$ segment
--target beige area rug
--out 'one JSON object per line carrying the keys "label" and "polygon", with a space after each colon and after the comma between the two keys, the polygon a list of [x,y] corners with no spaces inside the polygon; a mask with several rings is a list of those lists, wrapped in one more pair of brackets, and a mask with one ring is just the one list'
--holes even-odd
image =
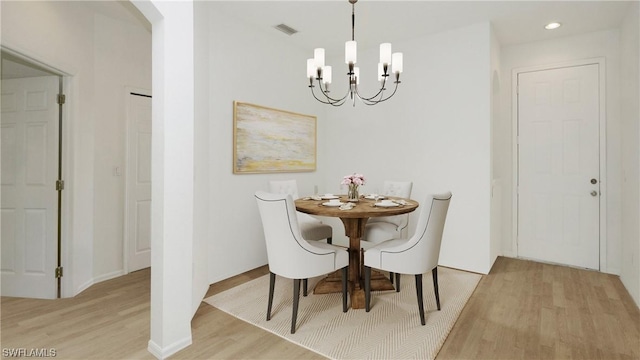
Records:
{"label": "beige area rug", "polygon": [[293,281],[277,276],[271,320],[266,322],[269,276],[264,276],[205,299],[207,303],[249,323],[262,328],[290,341],[332,359],[434,359],[480,279],[482,275],[440,267],[438,275],[441,305],[441,311],[437,311],[431,274],[423,275],[423,284],[426,325],[421,326],[416,297],[414,276],[403,275],[401,279],[401,291],[372,292],[372,307],[369,313],[362,309],[349,309],[347,313],[342,312],[341,293],[318,295],[311,294],[311,290],[320,278],[309,279],[310,294],[306,297],[300,296],[296,334],[290,334]]}

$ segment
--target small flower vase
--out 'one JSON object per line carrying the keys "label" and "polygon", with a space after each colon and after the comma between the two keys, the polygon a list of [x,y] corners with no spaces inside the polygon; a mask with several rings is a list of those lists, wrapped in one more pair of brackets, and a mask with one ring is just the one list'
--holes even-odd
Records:
{"label": "small flower vase", "polygon": [[358,185],[352,184],[350,184],[348,189],[347,200],[350,202],[358,202],[359,200],[359,196]]}

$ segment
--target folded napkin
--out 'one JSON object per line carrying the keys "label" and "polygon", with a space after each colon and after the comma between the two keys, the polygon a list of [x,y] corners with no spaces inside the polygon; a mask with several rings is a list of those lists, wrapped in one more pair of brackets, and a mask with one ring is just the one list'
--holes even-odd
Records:
{"label": "folded napkin", "polygon": [[397,199],[392,201],[400,205],[404,205],[408,204],[408,202],[402,199]]}
{"label": "folded napkin", "polygon": [[350,202],[348,202],[343,204],[338,208],[341,210],[350,210],[354,208],[355,206],[355,204]]}
{"label": "folded napkin", "polygon": [[314,195],[310,197],[312,199],[318,201],[323,199],[318,195]]}

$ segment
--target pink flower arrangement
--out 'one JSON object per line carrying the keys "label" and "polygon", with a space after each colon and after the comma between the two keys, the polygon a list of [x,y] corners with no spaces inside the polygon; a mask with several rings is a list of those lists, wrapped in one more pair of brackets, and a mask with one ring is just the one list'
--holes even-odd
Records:
{"label": "pink flower arrangement", "polygon": [[357,186],[364,185],[366,180],[363,174],[358,174],[354,173],[353,175],[348,175],[343,177],[343,179],[341,183],[343,185],[349,185],[350,187],[354,185],[357,187]]}

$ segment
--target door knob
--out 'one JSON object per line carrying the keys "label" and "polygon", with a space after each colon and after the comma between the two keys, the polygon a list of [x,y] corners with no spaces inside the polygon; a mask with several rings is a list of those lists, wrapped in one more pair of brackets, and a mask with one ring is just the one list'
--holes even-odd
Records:
{"label": "door knob", "polygon": [[594,192],[593,190],[590,194],[595,197],[596,196],[598,195],[598,192],[594,190]]}
{"label": "door knob", "polygon": [[591,184],[596,184],[597,182],[598,181],[594,178],[593,178],[590,180]]}

